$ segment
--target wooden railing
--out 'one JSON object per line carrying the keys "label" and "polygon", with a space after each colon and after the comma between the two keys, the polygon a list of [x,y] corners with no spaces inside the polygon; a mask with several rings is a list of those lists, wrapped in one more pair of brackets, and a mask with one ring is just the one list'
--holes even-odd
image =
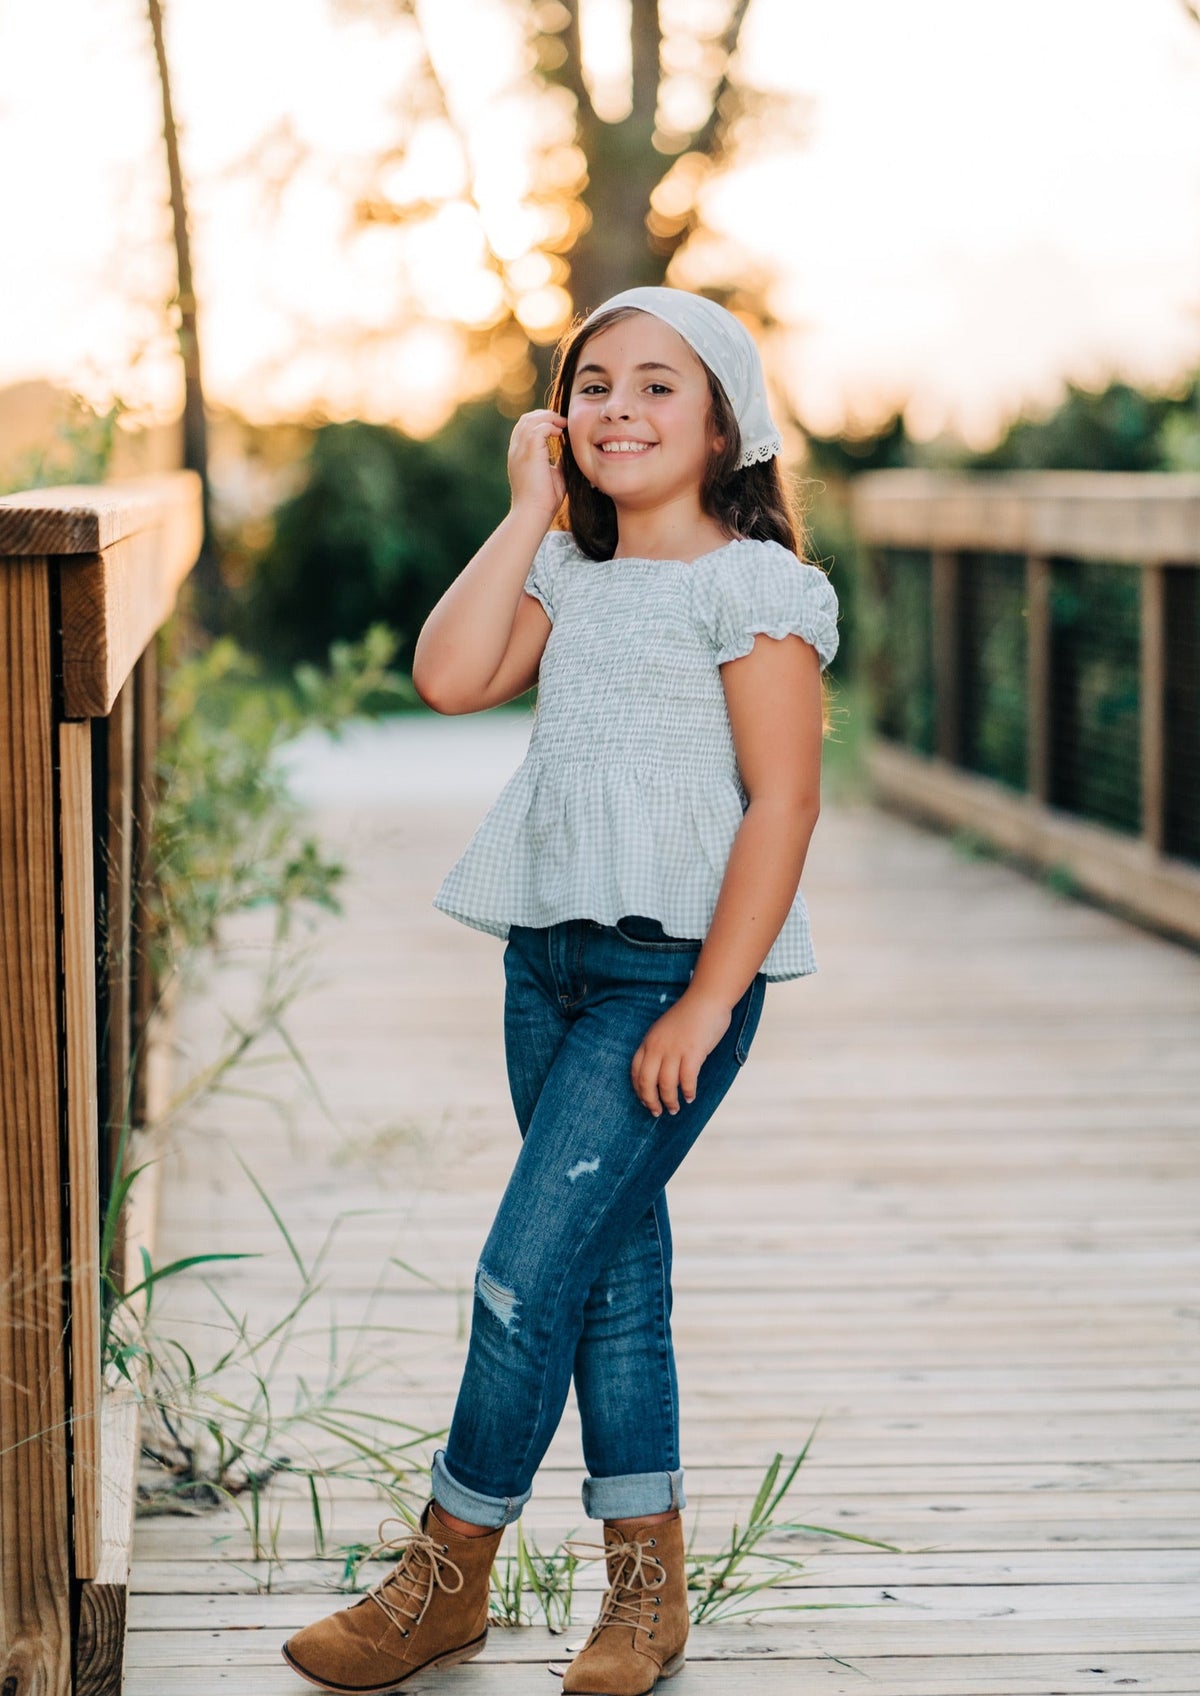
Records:
{"label": "wooden railing", "polygon": [[[150,1039],[155,994],[145,944],[144,902],[158,715],[155,637],[200,549],[201,511],[199,479],[178,473],[111,486],[52,489],[0,498],[0,1426],[0,1688],[6,1696],[85,1696],[119,1689],[136,1457],[137,1406],[102,1385],[100,1223],[119,1174],[144,1158],[137,1141],[153,1118]],[[121,1259],[137,1227],[128,1211],[109,1268],[118,1288],[128,1288]]]}
{"label": "wooden railing", "polygon": [[1200,476],[1147,474],[1040,473],[972,475],[911,471],[865,473],[854,486],[853,519],[868,567],[860,587],[866,669],[875,731],[868,758],[878,796],[949,826],[967,828],[1027,861],[1063,871],[1079,888],[1172,935],[1200,942]]}

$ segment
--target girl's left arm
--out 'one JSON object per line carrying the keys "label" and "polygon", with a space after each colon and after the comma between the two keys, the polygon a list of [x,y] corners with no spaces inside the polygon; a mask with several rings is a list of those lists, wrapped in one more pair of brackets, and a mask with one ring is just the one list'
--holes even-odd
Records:
{"label": "girl's left arm", "polygon": [[633,1059],[631,1073],[636,1092],[652,1113],[677,1111],[679,1095],[693,1100],[700,1066],[728,1029],[732,1010],[758,973],[793,904],[819,811],[823,721],[819,658],[816,648],[796,634],[778,638],[758,635],[751,652],[720,667],[738,763],[749,802],[731,849],[714,914],[689,987],[671,1009],[651,1027]]}
{"label": "girl's left arm", "polygon": [[723,666],[721,671],[738,764],[749,803],[733,843],[713,917],[690,988],[723,1003],[731,1010],[759,971],[793,904],[819,811],[822,744],[822,706],[819,659],[816,648],[795,634],[779,638],[757,635],[752,652]]}

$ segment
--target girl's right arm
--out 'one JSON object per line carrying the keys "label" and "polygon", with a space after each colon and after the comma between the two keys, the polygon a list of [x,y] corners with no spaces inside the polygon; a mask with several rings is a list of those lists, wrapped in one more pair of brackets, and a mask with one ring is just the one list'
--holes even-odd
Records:
{"label": "girl's right arm", "polygon": [[534,686],[551,624],[539,602],[522,591],[535,554],[565,495],[562,471],[550,461],[549,440],[560,438],[567,419],[545,408],[523,415],[515,425],[507,457],[513,503],[507,516],[439,599],[424,623],[415,648],[412,676],[417,693],[434,710],[446,714],[473,713],[515,698]]}

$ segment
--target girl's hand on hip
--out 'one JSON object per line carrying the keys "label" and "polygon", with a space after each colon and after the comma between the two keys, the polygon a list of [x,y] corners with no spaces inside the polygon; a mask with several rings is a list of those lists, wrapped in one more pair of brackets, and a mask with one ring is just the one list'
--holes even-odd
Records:
{"label": "girl's hand on hip", "polygon": [[700,1065],[727,1032],[733,1012],[724,1002],[694,994],[688,989],[675,1004],[652,1025],[634,1055],[631,1066],[631,1080],[636,1095],[656,1118],[664,1108],[672,1115],[679,1111],[681,1096],[687,1103],[694,1101]]}
{"label": "girl's hand on hip", "polygon": [[560,442],[567,423],[566,417],[548,409],[537,409],[522,415],[515,424],[508,449],[507,467],[514,506],[533,507],[545,511],[547,524],[553,518],[565,496],[565,481],[559,465],[551,462],[550,441]]}

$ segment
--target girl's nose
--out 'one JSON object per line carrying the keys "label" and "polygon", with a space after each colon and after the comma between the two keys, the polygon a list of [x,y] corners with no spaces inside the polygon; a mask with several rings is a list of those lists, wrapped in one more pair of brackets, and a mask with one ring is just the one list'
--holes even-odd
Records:
{"label": "girl's nose", "polygon": [[602,416],[606,418],[628,418],[630,414],[630,404],[628,400],[611,392],[602,410]]}

